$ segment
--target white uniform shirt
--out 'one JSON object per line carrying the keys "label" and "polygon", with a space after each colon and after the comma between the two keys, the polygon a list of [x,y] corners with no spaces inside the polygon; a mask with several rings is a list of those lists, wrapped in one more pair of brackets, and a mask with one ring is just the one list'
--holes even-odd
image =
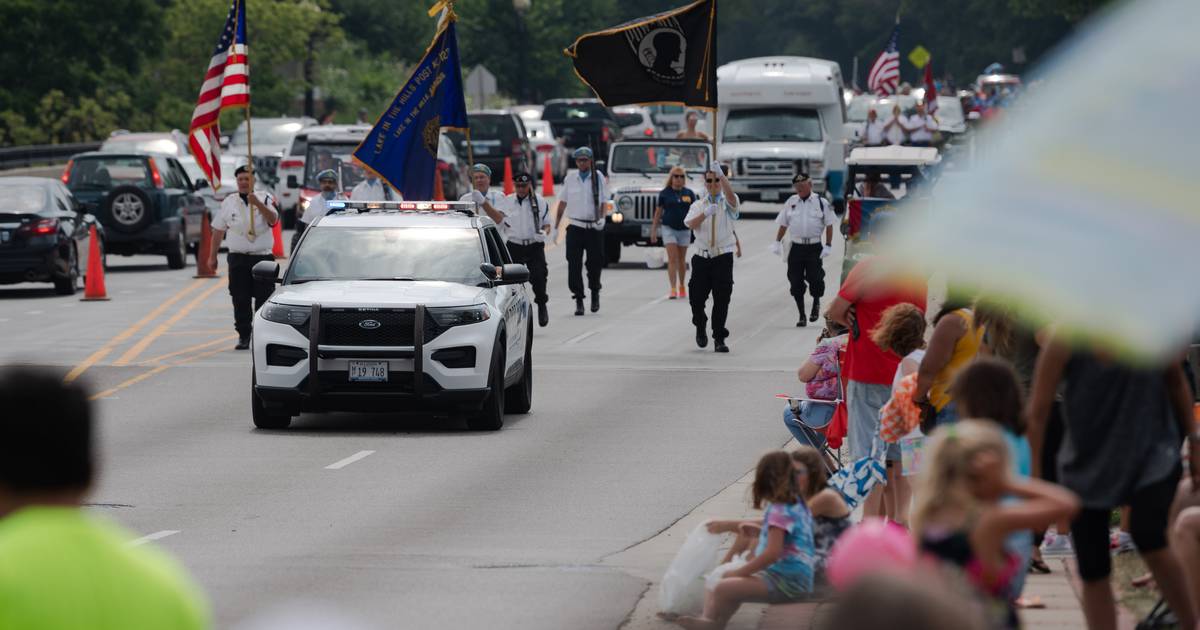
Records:
{"label": "white uniform shirt", "polygon": [[887,120],[885,126],[895,121],[895,124],[888,128],[885,133],[887,142],[893,145],[903,144],[906,133],[904,129],[907,124],[906,120],[902,115],[899,117],[890,116]]}
{"label": "white uniform shirt", "polygon": [[877,118],[874,122],[868,120],[865,124],[864,129],[864,140],[867,145],[879,145],[884,144],[885,139],[884,128],[884,122]]}
{"label": "white uniform shirt", "polygon": [[[497,210],[503,213],[504,197],[502,193],[495,190],[490,189],[483,193],[486,200],[490,204]],[[473,197],[475,190],[474,188],[460,197],[459,201],[474,201]],[[497,226],[502,236],[507,238],[505,225],[502,223]],[[481,205],[477,210],[477,216],[488,216]]]}
{"label": "white uniform shirt", "polygon": [[707,206],[716,203],[722,207],[712,216],[706,217],[694,231],[696,252],[709,257],[736,251],[736,237],[734,233],[734,223],[739,215],[737,210],[726,202],[723,194],[719,194],[714,198],[705,193],[691,205],[685,219],[685,223],[689,223],[698,216],[703,215]]}
{"label": "white uniform shirt", "polygon": [[[318,218],[325,215],[328,211],[327,201],[322,194],[318,195],[310,199],[308,207],[304,211],[299,220],[304,223],[310,224]],[[339,193],[335,193],[332,201],[346,201],[345,196]]]}
{"label": "white uniform shirt", "polygon": [[[236,192],[225,197],[217,214],[213,219],[212,229],[225,231],[225,244],[231,253],[262,255],[271,254],[274,242],[272,227],[268,223],[264,213],[256,209],[253,213],[254,219],[253,225],[255,234],[252,240],[249,234],[251,209]],[[255,195],[267,205],[274,203],[269,195],[260,192]]]}
{"label": "white uniform shirt", "polygon": [[[565,214],[572,224],[580,227],[603,230],[605,221],[605,205],[609,200],[609,192],[606,179],[602,174],[593,171],[585,180],[578,172],[568,175],[564,181],[562,195],[560,199],[566,202]],[[601,207],[598,212],[595,206],[592,190],[592,177],[598,177],[598,197]]]}
{"label": "white uniform shirt", "polygon": [[376,178],[373,182],[369,179],[365,179],[355,186],[351,192],[350,199],[356,201],[402,201],[403,197],[400,193],[384,183],[382,179]]}
{"label": "white uniform shirt", "polygon": [[915,113],[907,119],[906,126],[912,130],[909,135],[911,141],[918,142],[928,142],[932,141],[933,131],[937,130],[937,123],[933,116],[929,114],[921,115]]}
{"label": "white uniform shirt", "polygon": [[806,200],[795,194],[788,198],[776,219],[776,225],[787,227],[792,243],[803,244],[803,240],[809,243],[818,242],[827,226],[832,226],[836,220],[836,216],[830,204],[824,202],[820,196],[811,192]]}
{"label": "white uniform shirt", "polygon": [[[529,198],[518,200],[516,193],[504,197],[498,208],[505,217],[503,222],[504,230],[509,241],[527,245],[527,241],[538,242],[544,242],[546,237],[541,228],[551,225],[549,207],[546,201],[535,194],[531,194]],[[535,220],[534,211],[530,204],[530,198],[535,199],[537,204],[537,219]]]}

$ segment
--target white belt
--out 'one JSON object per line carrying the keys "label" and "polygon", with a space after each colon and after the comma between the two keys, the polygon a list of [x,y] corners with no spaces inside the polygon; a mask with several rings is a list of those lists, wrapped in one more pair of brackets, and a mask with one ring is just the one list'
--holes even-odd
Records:
{"label": "white belt", "polygon": [[698,249],[694,254],[703,258],[714,258],[721,255],[732,253],[736,251],[736,244],[729,246],[720,248],[715,252],[705,249]]}
{"label": "white belt", "polygon": [[819,235],[818,237],[808,238],[792,238],[792,243],[801,245],[818,244],[820,243],[821,238]]}
{"label": "white belt", "polygon": [[597,225],[601,223],[604,219],[599,219],[590,221],[581,219],[568,218],[569,224],[579,227],[590,229],[595,229]]}
{"label": "white belt", "polygon": [[544,241],[536,238],[524,239],[517,239],[509,238],[507,242],[510,244],[513,244],[523,246],[528,246],[533,244],[537,244],[544,243]]}

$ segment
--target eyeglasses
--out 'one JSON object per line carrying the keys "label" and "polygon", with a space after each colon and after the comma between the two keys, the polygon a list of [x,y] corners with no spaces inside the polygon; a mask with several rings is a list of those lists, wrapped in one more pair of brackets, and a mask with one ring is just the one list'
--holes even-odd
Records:
{"label": "eyeglasses", "polygon": [[685,175],[676,174],[672,174],[671,177],[673,179],[685,179]]}
{"label": "eyeglasses", "polygon": [[713,184],[718,183],[719,180],[706,178],[705,180],[704,180],[706,184]]}

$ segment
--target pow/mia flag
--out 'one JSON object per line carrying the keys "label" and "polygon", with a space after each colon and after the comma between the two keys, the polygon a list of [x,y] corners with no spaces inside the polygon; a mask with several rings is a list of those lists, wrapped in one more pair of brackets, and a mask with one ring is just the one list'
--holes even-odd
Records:
{"label": "pow/mia flag", "polygon": [[717,108],[716,74],[716,0],[700,0],[685,7],[639,19],[608,29],[580,36],[564,53],[572,59],[577,74],[607,106],[649,103],[675,103],[710,109]]}

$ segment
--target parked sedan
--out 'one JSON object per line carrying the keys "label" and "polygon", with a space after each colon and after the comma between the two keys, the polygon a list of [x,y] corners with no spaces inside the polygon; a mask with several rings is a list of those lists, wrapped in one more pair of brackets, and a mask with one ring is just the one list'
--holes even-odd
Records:
{"label": "parked sedan", "polygon": [[60,181],[49,178],[23,177],[0,177],[0,285],[24,282],[53,282],[56,294],[67,295],[75,293],[81,273],[81,260],[86,260],[89,244],[90,227],[96,225],[103,252],[103,231],[93,215],[87,213]]}
{"label": "parked sedan", "polygon": [[539,180],[544,176],[545,158],[549,154],[553,178],[555,182],[561,182],[565,176],[568,168],[568,158],[567,151],[561,140],[553,135],[550,122],[540,121],[525,121],[530,142],[536,152],[535,167]]}
{"label": "parked sedan", "polygon": [[644,139],[656,136],[656,131],[649,107],[632,105],[629,106],[618,106],[613,108],[614,117],[622,129],[622,136],[626,139]]}

